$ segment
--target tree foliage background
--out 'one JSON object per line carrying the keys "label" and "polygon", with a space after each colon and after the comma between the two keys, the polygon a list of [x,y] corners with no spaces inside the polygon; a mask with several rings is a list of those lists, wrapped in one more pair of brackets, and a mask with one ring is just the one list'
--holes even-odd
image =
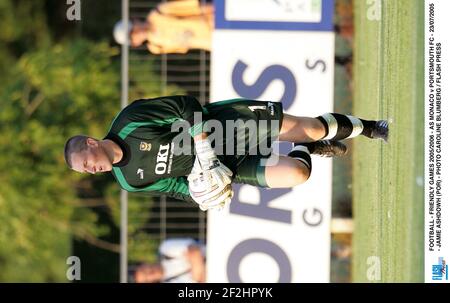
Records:
{"label": "tree foliage background", "polygon": [[[83,0],[83,11],[103,13],[108,9],[108,18],[91,18],[78,24],[65,20],[66,1],[52,1],[0,0],[0,229],[0,281],[8,282],[17,281],[29,282],[66,281],[67,259],[72,253],[72,238],[78,239],[107,251],[118,252],[118,238],[112,234],[119,224],[119,190],[111,176],[84,176],[70,171],[64,163],[63,146],[68,137],[77,134],[88,134],[98,138],[104,136],[113,118],[120,109],[120,49],[111,42],[111,21],[120,17],[120,7],[112,8],[111,1]],[[154,244],[146,234],[135,236],[139,243],[131,243],[130,258],[142,259],[150,257],[149,251],[155,249]],[[160,88],[148,85],[130,90],[138,93],[129,98],[158,96]],[[130,212],[145,213],[137,198],[130,197]],[[142,215],[142,222],[134,222],[129,231],[135,234],[146,218]],[[99,213],[95,208],[101,208],[112,225],[99,219]],[[105,277],[105,281],[118,279],[118,277]],[[147,68],[152,69],[150,60]]]}

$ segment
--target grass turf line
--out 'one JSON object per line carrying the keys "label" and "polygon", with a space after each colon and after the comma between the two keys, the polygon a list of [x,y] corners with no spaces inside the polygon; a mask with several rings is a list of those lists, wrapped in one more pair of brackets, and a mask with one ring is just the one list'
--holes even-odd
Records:
{"label": "grass turf line", "polygon": [[[387,119],[391,122],[389,143],[385,144],[380,140],[374,141],[363,137],[355,139],[353,154],[353,211],[355,223],[353,242],[352,282],[423,282],[424,238],[423,205],[424,201],[423,186],[423,116],[424,112],[423,95],[423,0],[381,0],[381,19],[373,20],[376,1],[354,1],[355,22],[354,95],[354,115],[367,119]],[[375,269],[377,260],[381,261],[381,280],[376,280]]]}

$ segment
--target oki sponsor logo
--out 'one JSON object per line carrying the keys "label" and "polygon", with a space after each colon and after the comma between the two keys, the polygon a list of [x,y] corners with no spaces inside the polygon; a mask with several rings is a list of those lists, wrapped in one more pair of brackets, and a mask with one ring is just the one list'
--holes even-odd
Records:
{"label": "oki sponsor logo", "polygon": [[168,165],[168,159],[170,147],[170,143],[168,143],[164,145],[160,145],[158,154],[157,155],[155,170],[155,173],[159,175],[166,173]]}

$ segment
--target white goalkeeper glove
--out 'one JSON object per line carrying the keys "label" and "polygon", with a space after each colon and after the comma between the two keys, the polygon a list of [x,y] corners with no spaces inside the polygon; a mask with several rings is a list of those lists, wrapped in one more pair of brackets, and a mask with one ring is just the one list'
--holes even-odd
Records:
{"label": "white goalkeeper glove", "polygon": [[230,203],[233,195],[231,184],[218,183],[210,171],[201,169],[198,157],[196,157],[193,168],[188,177],[190,195],[199,206],[201,210],[205,211],[210,209],[221,210]]}
{"label": "white goalkeeper glove", "polygon": [[203,211],[211,209],[221,210],[228,204],[230,203],[233,193],[231,183],[232,172],[218,160],[208,140],[202,140],[196,143],[197,156],[192,171],[188,177],[189,185],[189,191],[191,196]]}
{"label": "white goalkeeper glove", "polygon": [[209,172],[205,171],[198,174],[191,173],[188,177],[189,185],[189,190],[190,194],[193,199],[199,206],[202,211],[206,211],[212,209],[217,210],[221,210],[230,203],[233,195],[231,184],[225,185],[224,187],[220,187],[215,184],[211,182],[213,180]]}
{"label": "white goalkeeper glove", "polygon": [[208,139],[204,139],[195,142],[195,148],[200,167],[202,171],[209,171],[217,184],[220,186],[231,184],[233,174],[231,170],[221,163],[217,157]]}

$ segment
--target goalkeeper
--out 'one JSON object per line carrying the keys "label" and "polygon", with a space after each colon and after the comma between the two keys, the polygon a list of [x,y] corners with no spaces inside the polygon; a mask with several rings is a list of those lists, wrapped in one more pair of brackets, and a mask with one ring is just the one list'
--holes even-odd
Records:
{"label": "goalkeeper", "polygon": [[[122,110],[115,118],[106,136],[101,140],[82,135],[71,137],[65,144],[65,159],[68,166],[76,172],[93,174],[110,171],[123,189],[132,192],[148,192],[167,195],[174,198],[197,203],[202,210],[221,209],[230,202],[233,194],[231,183],[241,183],[270,188],[281,188],[292,187],[303,183],[309,178],[312,169],[311,154],[328,157],[346,154],[346,147],[340,140],[361,135],[370,138],[388,140],[388,125],[386,120],[372,121],[335,113],[329,113],[315,118],[294,116],[283,113],[282,104],[277,102],[236,99],[217,102],[203,106],[192,96],[170,96],[152,99],[143,99],[135,101]],[[292,150],[286,155],[276,155],[271,149],[274,140],[293,142]]]}

